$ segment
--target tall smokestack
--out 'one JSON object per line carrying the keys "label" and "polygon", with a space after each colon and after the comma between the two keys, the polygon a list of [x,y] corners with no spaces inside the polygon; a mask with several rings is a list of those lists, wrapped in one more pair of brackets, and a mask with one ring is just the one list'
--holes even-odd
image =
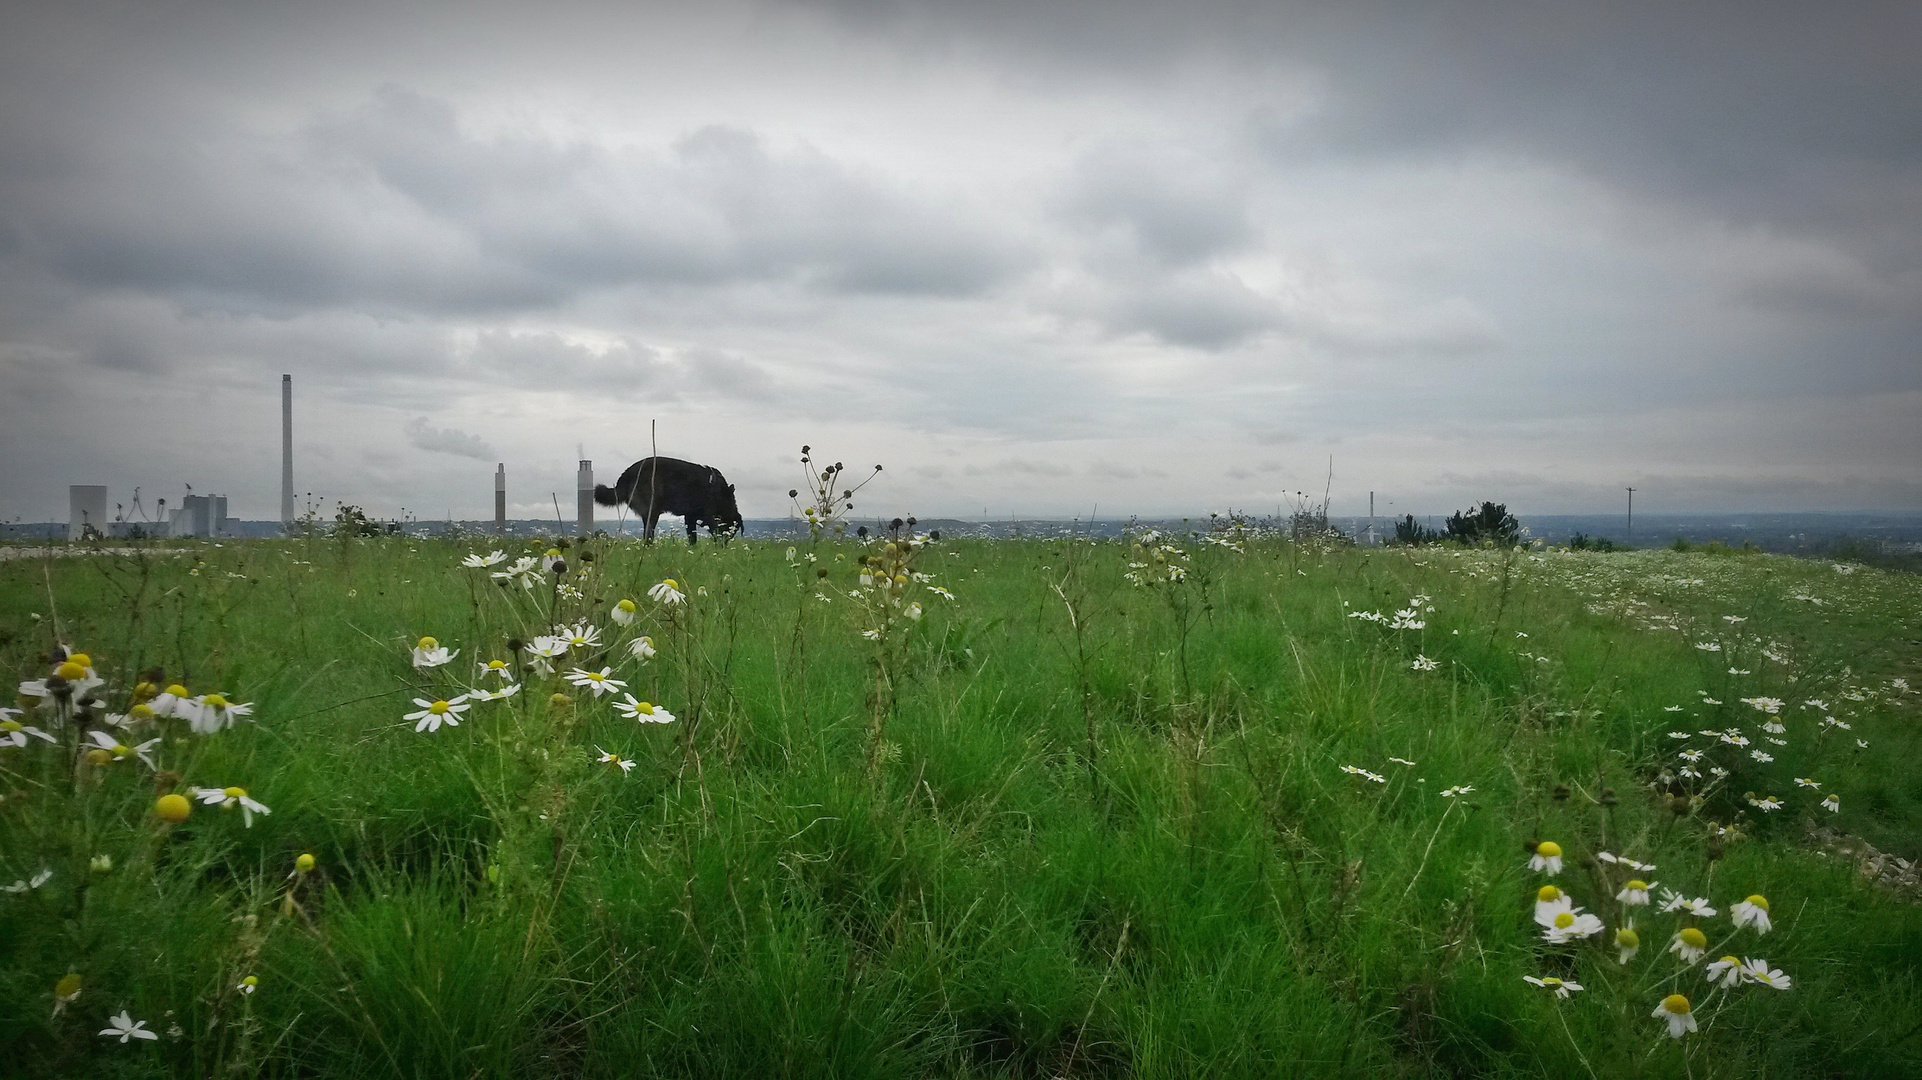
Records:
{"label": "tall smokestack", "polygon": [[594,529],[594,486],[591,461],[587,459],[580,459],[577,480],[578,535],[585,537],[591,535]]}
{"label": "tall smokestack", "polygon": [[282,417],[283,421],[281,497],[280,520],[284,527],[291,526],[294,520],[294,496],[292,454],[292,391],[291,374],[283,374],[282,389]]}
{"label": "tall smokestack", "polygon": [[497,471],[495,477],[495,531],[497,535],[506,535],[506,481],[504,463],[497,463]]}

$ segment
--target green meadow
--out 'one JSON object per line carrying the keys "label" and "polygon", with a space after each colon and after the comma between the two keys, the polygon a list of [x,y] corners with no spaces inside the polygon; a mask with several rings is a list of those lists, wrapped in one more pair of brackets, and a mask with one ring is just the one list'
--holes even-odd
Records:
{"label": "green meadow", "polygon": [[23,1076],[588,1077],[1910,1077],[1922,1075],[1922,896],[1869,878],[1825,836],[1844,836],[1907,860],[1922,854],[1922,577],[1732,551],[1358,548],[1229,532],[1102,542],[1079,539],[661,543],[591,539],[555,551],[475,537],[172,543],[59,557],[31,548],[0,564],[0,661],[20,688],[0,764],[0,1073]]}

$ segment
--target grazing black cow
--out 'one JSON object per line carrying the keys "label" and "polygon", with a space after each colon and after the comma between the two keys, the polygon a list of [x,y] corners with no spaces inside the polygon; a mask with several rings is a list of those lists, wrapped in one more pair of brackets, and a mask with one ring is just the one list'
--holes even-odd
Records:
{"label": "grazing black cow", "polygon": [[697,524],[705,524],[711,535],[742,532],[745,528],[732,487],[716,468],[669,457],[651,457],[635,463],[622,473],[615,486],[596,485],[594,501],[605,506],[627,504],[644,523],[644,539],[652,541],[661,513],[674,513],[684,519],[690,544],[695,542]]}

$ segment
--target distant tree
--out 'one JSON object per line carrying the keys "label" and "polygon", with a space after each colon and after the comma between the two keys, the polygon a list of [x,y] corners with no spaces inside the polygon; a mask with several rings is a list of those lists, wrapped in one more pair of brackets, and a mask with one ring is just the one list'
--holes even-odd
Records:
{"label": "distant tree", "polygon": [[1413,515],[1409,514],[1395,524],[1394,535],[1394,543],[1404,545],[1415,546],[1433,543],[1441,539],[1441,534],[1419,523]]}
{"label": "distant tree", "polygon": [[1519,521],[1507,511],[1505,505],[1484,501],[1479,508],[1456,513],[1447,518],[1445,538],[1475,547],[1487,542],[1504,547],[1513,546],[1520,540],[1521,528]]}

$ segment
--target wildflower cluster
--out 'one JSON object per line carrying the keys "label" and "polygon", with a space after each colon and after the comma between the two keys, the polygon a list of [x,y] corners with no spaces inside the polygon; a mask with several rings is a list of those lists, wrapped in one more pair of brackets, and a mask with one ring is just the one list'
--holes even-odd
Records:
{"label": "wildflower cluster", "polygon": [[[1664,1021],[1667,1036],[1678,1039],[1698,1029],[1686,977],[1716,948],[1710,944],[1709,929],[1721,911],[1707,897],[1693,896],[1649,879],[1657,866],[1605,851],[1595,852],[1593,863],[1604,888],[1603,899],[1616,929],[1610,934],[1608,920],[1578,904],[1574,895],[1554,881],[1565,871],[1565,855],[1559,842],[1543,840],[1533,844],[1526,868],[1550,880],[1536,888],[1532,916],[1549,951],[1544,958],[1568,967],[1577,961],[1581,947],[1613,948],[1615,965],[1633,976],[1624,986],[1663,987],[1683,978],[1680,990],[1664,995],[1653,1009],[1653,1017]],[[1761,958],[1739,958],[1730,953],[1702,969],[1707,994],[1727,993],[1745,985],[1760,985],[1780,990],[1791,989],[1791,978]],[[1767,898],[1756,893],[1730,906],[1723,945],[1745,932],[1765,937],[1772,929]],[[1651,929],[1636,922],[1655,916],[1673,916],[1653,940],[1668,942],[1659,956],[1673,958],[1633,968]],[[1555,991],[1560,1000],[1583,988],[1573,981],[1525,976],[1527,982]]]}
{"label": "wildflower cluster", "polygon": [[1185,547],[1168,541],[1159,531],[1151,529],[1139,534],[1132,544],[1130,561],[1124,578],[1138,587],[1152,587],[1165,584],[1178,585],[1186,581],[1189,571],[1189,553]]}
{"label": "wildflower cluster", "polygon": [[[853,496],[883,471],[882,466],[876,463],[872,472],[859,483],[851,485],[841,477],[846,467],[840,462],[819,469],[811,458],[811,446],[803,446],[800,459],[805,477],[804,488],[791,489],[788,495],[807,523],[811,535],[818,539],[825,530],[838,535],[845,533],[846,526],[841,517],[854,509]],[[805,491],[806,502],[801,501]]]}

